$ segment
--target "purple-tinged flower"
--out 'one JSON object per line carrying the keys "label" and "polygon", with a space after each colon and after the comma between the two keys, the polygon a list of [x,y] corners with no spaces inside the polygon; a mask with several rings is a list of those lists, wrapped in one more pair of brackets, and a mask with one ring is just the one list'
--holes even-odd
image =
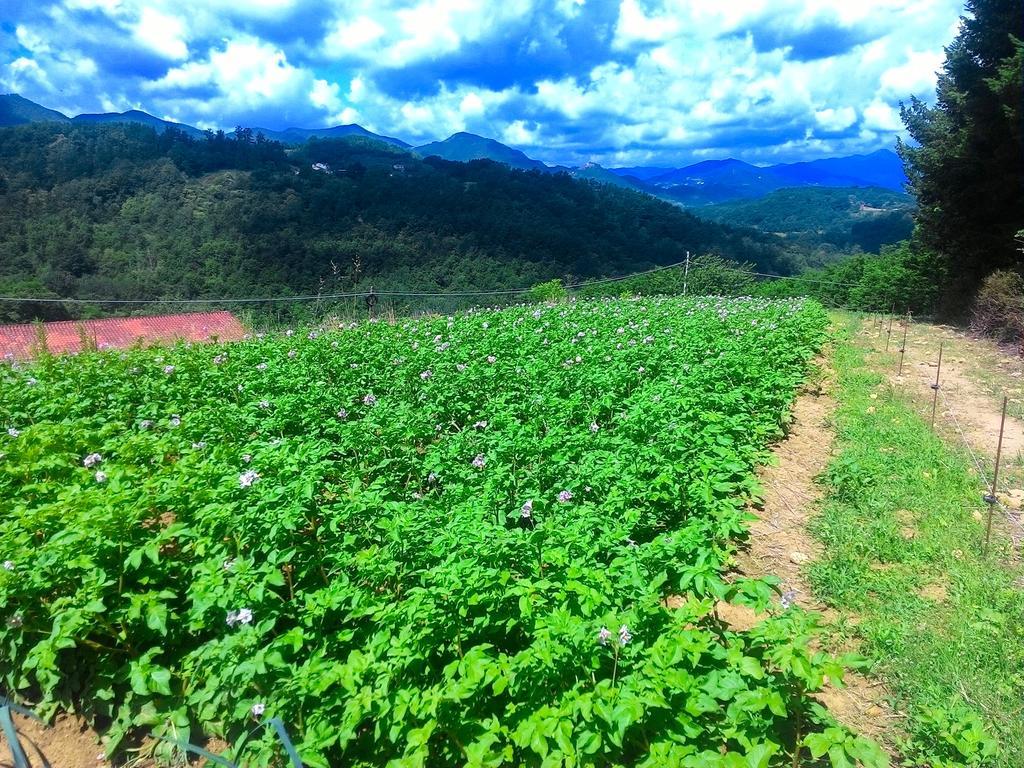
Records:
{"label": "purple-tinged flower", "polygon": [[642,366],[638,368],[638,373],[644,373],[646,369]]}
{"label": "purple-tinged flower", "polygon": [[483,454],[479,454],[472,460],[472,465],[477,468],[481,469],[485,466],[486,462],[486,458]]}
{"label": "purple-tinged flower", "polygon": [[3,569],[7,571],[13,571],[15,567],[13,561],[9,560],[4,560],[2,564]]}
{"label": "purple-tinged flower", "polygon": [[491,364],[495,363],[497,358],[493,355],[489,355],[487,358],[487,362]]}
{"label": "purple-tinged flower", "polygon": [[242,457],[243,462],[247,464],[251,462],[252,456],[251,454],[244,454]]}
{"label": "purple-tinged flower", "polygon": [[297,353],[296,350],[292,349],[287,353],[287,357],[291,359],[296,357]]}
{"label": "purple-tinged flower", "polygon": [[97,483],[105,483],[107,479],[107,475],[102,471],[97,471],[94,476]]}
{"label": "purple-tinged flower", "polygon": [[92,453],[83,458],[83,466],[87,467],[91,467],[95,465],[102,461],[102,456],[98,453]]}
{"label": "purple-tinged flower", "polygon": [[590,425],[590,430],[593,434],[598,432],[600,428],[599,424],[595,421],[593,421]]}
{"label": "purple-tinged flower", "polygon": [[625,646],[631,641],[633,637],[628,628],[624,623],[620,628],[618,632],[618,639],[621,646]]}
{"label": "purple-tinged flower", "polygon": [[458,371],[461,372],[466,370],[467,366],[467,365],[462,363],[458,363],[456,366]]}
{"label": "purple-tinged flower", "polygon": [[226,360],[226,354],[219,354],[214,357],[212,361],[214,365],[219,365],[223,364]]}
{"label": "purple-tinged flower", "polygon": [[[250,624],[253,620],[253,613],[251,609],[247,608],[242,608],[237,613],[237,621],[241,624]],[[620,637],[621,635],[621,629],[620,631]]]}
{"label": "purple-tinged flower", "polygon": [[177,414],[172,414],[169,420],[169,425],[173,428],[179,427],[181,423],[181,417]]}
{"label": "purple-tinged flower", "polygon": [[285,333],[286,337],[292,337],[294,334],[294,330],[290,329],[287,329]]}
{"label": "purple-tinged flower", "polygon": [[267,369],[268,368],[268,364],[266,362],[262,362],[256,365],[257,370],[263,371]]}
{"label": "purple-tinged flower", "polygon": [[337,413],[337,417],[342,420],[347,419],[348,413],[345,408],[341,408]]}
{"label": "purple-tinged flower", "polygon": [[30,377],[30,378],[26,380],[26,385],[32,387],[32,386],[36,386],[39,382],[34,377]]}
{"label": "purple-tinged flower", "polygon": [[259,401],[258,406],[259,408],[264,409],[268,409],[272,406],[271,405],[269,401],[264,399],[264,400]]}
{"label": "purple-tinged flower", "polygon": [[252,705],[250,710],[253,717],[257,718],[261,717],[264,713],[266,708],[265,704],[261,702],[257,702]]}
{"label": "purple-tinged flower", "polygon": [[488,421],[484,420],[479,420],[472,425],[476,429],[485,429],[488,425]]}
{"label": "purple-tinged flower", "polygon": [[170,375],[174,373],[175,369],[175,365],[167,365],[163,368],[163,372],[167,375]]}
{"label": "purple-tinged flower", "polygon": [[797,592],[795,589],[789,589],[782,594],[780,602],[783,609],[788,610],[791,606],[795,604]]}
{"label": "purple-tinged flower", "polygon": [[423,371],[419,374],[421,380],[428,380],[433,376],[432,371],[428,369]]}
{"label": "purple-tinged flower", "polygon": [[566,503],[572,500],[573,496],[572,492],[568,490],[562,490],[558,495],[558,501],[562,503]]}
{"label": "purple-tinged flower", "polygon": [[192,443],[192,449],[197,450],[201,450],[206,447],[206,441],[198,441]]}
{"label": "purple-tinged flower", "polygon": [[521,508],[521,518],[528,519],[532,517],[533,509],[533,500],[529,499],[523,504]]}
{"label": "purple-tinged flower", "polygon": [[247,471],[239,475],[239,484],[241,488],[247,488],[259,481],[260,476],[255,470],[247,470]]}
{"label": "purple-tinged flower", "polygon": [[607,645],[612,636],[611,632],[607,628],[602,626],[598,633],[597,642],[601,645]]}
{"label": "purple-tinged flower", "polygon": [[140,429],[144,430],[148,430],[152,427],[154,422],[147,419],[140,422]]}
{"label": "purple-tinged flower", "polygon": [[312,331],[307,334],[307,338],[310,340],[315,340],[318,336],[318,334],[314,331]]}
{"label": "purple-tinged flower", "polygon": [[372,406],[377,403],[377,399],[372,392],[365,395],[363,399],[363,403],[368,406]]}
{"label": "purple-tinged flower", "polygon": [[229,571],[233,570],[236,564],[236,560],[233,558],[223,561],[222,566],[225,571]]}
{"label": "purple-tinged flower", "polygon": [[12,427],[7,429],[7,433],[11,438],[16,438],[20,435],[20,431],[17,429]]}
{"label": "purple-tinged flower", "polygon": [[427,480],[431,484],[435,484],[438,480],[438,475],[433,471],[429,473]]}

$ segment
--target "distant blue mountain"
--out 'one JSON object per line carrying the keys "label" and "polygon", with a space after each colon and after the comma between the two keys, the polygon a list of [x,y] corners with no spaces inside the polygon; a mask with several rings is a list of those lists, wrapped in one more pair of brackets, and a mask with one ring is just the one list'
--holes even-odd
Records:
{"label": "distant blue mountain", "polygon": [[0,96],[0,126],[10,126],[35,122],[67,122],[68,118],[60,112],[43,107],[16,94],[5,94]]}
{"label": "distant blue mountain", "polygon": [[633,176],[613,173],[596,163],[588,163],[578,168],[568,169],[560,167],[556,170],[564,170],[575,178],[589,180],[644,192],[651,193],[651,188],[638,178]]}
{"label": "distant blue mountain", "polygon": [[[734,200],[755,199],[779,189],[813,186],[828,187],[876,187],[903,192],[907,180],[899,157],[888,149],[866,154],[760,167],[736,159],[708,160],[677,169],[641,166],[606,169],[589,163],[579,168],[547,165],[495,140],[464,132],[454,134],[446,139],[414,147],[399,139],[375,133],[355,124],[312,129],[293,127],[281,131],[256,127],[252,131],[289,145],[299,145],[314,137],[323,139],[357,137],[383,142],[425,156],[437,156],[451,161],[492,160],[515,168],[553,173],[566,172],[576,177],[639,190],[687,206],[702,206]],[[16,94],[0,95],[0,127],[38,121],[68,122],[69,118],[59,112],[45,108]],[[71,123],[96,123],[129,122],[147,125],[161,132],[173,127],[199,138],[204,132],[192,126],[161,119],[140,110],[131,110],[120,113],[82,114],[70,119]]]}
{"label": "distant blue mountain", "polygon": [[425,157],[436,156],[447,160],[464,162],[480,159],[487,159],[506,164],[517,169],[551,171],[543,162],[528,157],[525,153],[488,138],[465,132],[459,132],[440,142],[432,142],[415,148],[416,152]]}
{"label": "distant blue mountain", "polygon": [[161,133],[170,128],[174,128],[194,137],[201,137],[204,131],[189,125],[161,119],[139,110],[130,110],[122,113],[102,113],[94,114],[84,113],[71,118],[71,123],[136,123],[149,126]]}
{"label": "distant blue mountain", "polygon": [[892,151],[884,149],[865,155],[858,155],[771,166],[772,170],[781,177],[793,182],[790,186],[818,185],[823,186],[851,186],[866,187],[871,186],[902,191],[907,181],[901,159]]}
{"label": "distant blue mountain", "polygon": [[408,150],[411,145],[399,139],[374,133],[356,124],[347,124],[326,128],[311,129],[292,127],[279,131],[262,128],[253,128],[253,134],[262,133],[267,139],[279,141],[285,144],[294,145],[302,144],[312,138],[344,138],[354,136],[368,138],[397,146]]}
{"label": "distant blue mountain", "polygon": [[907,181],[900,158],[891,150],[880,150],[869,154],[759,167],[736,159],[710,160],[656,174],[653,168],[621,168],[608,170],[619,176],[631,175],[643,181],[650,193],[690,206],[708,205],[734,200],[759,198],[779,189],[811,186],[830,187],[876,187],[902,192]]}
{"label": "distant blue mountain", "polygon": [[608,171],[616,175],[635,178],[641,181],[647,181],[652,178],[672,171],[673,169],[669,167],[657,167],[636,166],[632,167],[609,168]]}

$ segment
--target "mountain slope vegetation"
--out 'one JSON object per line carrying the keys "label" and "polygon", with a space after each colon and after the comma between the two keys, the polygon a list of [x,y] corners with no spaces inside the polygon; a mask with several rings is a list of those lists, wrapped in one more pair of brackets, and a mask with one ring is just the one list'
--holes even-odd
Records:
{"label": "mountain slope vegetation", "polygon": [[[125,300],[309,294],[376,289],[431,291],[522,288],[556,277],[573,280],[620,274],[681,261],[687,252],[716,252],[770,271],[791,272],[795,260],[774,237],[700,220],[669,204],[632,191],[574,180],[567,174],[516,170],[488,161],[454,163],[435,158],[421,160],[394,147],[367,140],[316,140],[292,150],[264,139],[238,140],[219,133],[197,140],[173,129],[161,133],[133,123],[96,126],[45,122],[0,129],[0,294]],[[66,316],[66,304],[5,304],[5,320]]]}
{"label": "mountain slope vegetation", "polygon": [[695,211],[700,217],[737,226],[750,227],[800,241],[810,247],[826,245],[841,249],[858,248],[864,252],[878,253],[883,245],[895,243],[910,237],[913,227],[914,199],[907,195],[880,188],[799,187],[777,190],[759,199],[731,201],[701,208]]}

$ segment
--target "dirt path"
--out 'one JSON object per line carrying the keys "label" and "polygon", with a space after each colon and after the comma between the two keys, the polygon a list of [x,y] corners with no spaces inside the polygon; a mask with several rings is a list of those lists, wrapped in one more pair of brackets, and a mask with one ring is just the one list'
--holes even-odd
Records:
{"label": "dirt path", "polygon": [[[102,768],[111,764],[104,759],[103,747],[99,743],[96,733],[83,722],[69,715],[59,715],[51,726],[45,726],[25,717],[15,714],[13,718],[23,746],[32,765],[43,764],[39,758],[43,756],[53,768]],[[0,768],[12,768],[9,749],[4,739],[0,738]]]}
{"label": "dirt path", "polygon": [[[821,613],[827,625],[838,621],[840,615],[815,599],[802,570],[820,555],[821,547],[808,531],[807,526],[816,513],[816,505],[822,497],[822,489],[813,481],[824,470],[832,455],[834,435],[830,422],[836,404],[829,391],[832,382],[828,379],[820,391],[805,391],[795,401],[787,437],[773,451],[777,464],[762,469],[759,474],[764,493],[762,506],[751,511],[759,518],[752,523],[749,547],[739,557],[740,571],[749,576],[775,575],[783,581],[782,589],[795,591],[795,602],[803,608]],[[846,688],[827,687],[819,697],[837,719],[855,731],[891,746],[895,728],[901,716],[889,707],[887,690],[881,682],[850,671],[846,676]],[[722,618],[730,624],[752,623],[757,617],[743,614],[742,609],[731,608]]]}

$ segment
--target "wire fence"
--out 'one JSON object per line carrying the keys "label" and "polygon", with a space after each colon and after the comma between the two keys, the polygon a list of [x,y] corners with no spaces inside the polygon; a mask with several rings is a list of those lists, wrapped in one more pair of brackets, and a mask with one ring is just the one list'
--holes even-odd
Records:
{"label": "wire fence", "polygon": [[[380,299],[435,299],[444,300],[513,297],[527,297],[535,293],[535,288],[454,290],[438,291],[378,290],[372,286],[361,290],[259,296],[178,298],[173,297],[128,299],[124,298],[59,297],[47,296],[0,296],[0,303],[79,305],[102,306],[222,306],[327,302],[376,297]],[[598,286],[628,281],[670,270],[689,267],[690,258],[683,261],[617,276],[565,284],[564,289],[571,293],[578,293]],[[855,283],[822,280],[798,275],[782,275],[726,266],[715,266],[716,271],[763,280],[793,281],[798,283],[842,287],[855,287]]]}
{"label": "wire fence", "polygon": [[[943,345],[940,344],[937,355],[935,382],[929,386],[933,391],[932,417],[933,430],[935,417],[935,404],[940,397],[943,405],[943,414],[949,417],[962,450],[969,458],[984,488],[982,499],[988,507],[988,523],[986,527],[984,550],[987,554],[990,545],[992,520],[994,513],[998,510],[1006,522],[1011,542],[1018,552],[1024,548],[1024,520],[1021,513],[1008,507],[999,496],[1006,495],[1006,488],[999,485],[999,473],[1006,422],[1006,411],[1007,399],[1004,395],[999,435],[992,435],[995,451],[994,468],[990,479],[984,459],[975,448],[957,414],[957,406],[948,398],[941,379]],[[907,343],[907,335],[911,320],[909,313],[903,320],[902,343],[898,350],[899,356],[898,378],[902,376]],[[886,351],[888,351],[888,341],[892,334],[892,315],[890,315]]]}

